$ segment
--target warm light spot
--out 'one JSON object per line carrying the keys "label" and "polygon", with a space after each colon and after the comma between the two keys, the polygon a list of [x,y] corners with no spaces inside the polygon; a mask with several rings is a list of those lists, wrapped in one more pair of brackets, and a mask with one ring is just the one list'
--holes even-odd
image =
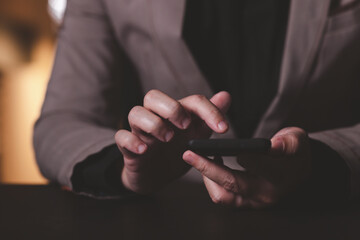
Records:
{"label": "warm light spot", "polygon": [[51,41],[43,40],[37,44],[34,50],[33,60],[28,64],[6,75],[2,83],[1,92],[1,130],[1,143],[2,147],[1,152],[2,157],[0,168],[1,183],[21,183],[34,184],[45,183],[46,181],[40,174],[36,164],[32,144],[33,126],[39,114],[48,80],[53,59],[54,47]]}

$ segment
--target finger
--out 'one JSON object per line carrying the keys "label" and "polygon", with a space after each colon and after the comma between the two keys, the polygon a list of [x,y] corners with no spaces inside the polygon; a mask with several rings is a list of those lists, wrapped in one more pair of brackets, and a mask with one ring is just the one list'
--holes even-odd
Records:
{"label": "finger", "polygon": [[[212,130],[219,133],[223,133],[227,131],[229,127],[224,115],[219,108],[204,96],[200,95],[193,95],[182,99],[179,101],[184,107],[188,111],[194,114],[204,121]],[[221,97],[216,97],[215,100],[220,102]],[[222,102],[222,107],[226,107],[226,102]]]}
{"label": "finger", "polygon": [[219,204],[221,204],[230,206],[241,207],[243,204],[243,199],[241,195],[230,192],[226,190],[222,187],[210,179],[204,176],[203,179],[208,192],[210,197],[214,203]]}
{"label": "finger", "polygon": [[288,127],[290,128],[285,128],[276,133],[271,140],[272,144],[270,152],[272,154],[289,155],[293,155],[299,152],[304,149],[304,148],[307,143],[307,133],[302,129],[295,127]]}
{"label": "finger", "polygon": [[132,129],[134,129],[137,133],[142,131],[152,136],[160,141],[164,142],[168,142],[172,139],[174,135],[174,131],[165,123],[165,121],[155,114],[144,108],[145,107],[137,106],[130,111],[128,118],[129,118],[129,123]]}
{"label": "finger", "polygon": [[132,154],[143,154],[145,153],[147,149],[147,145],[143,142],[142,142],[140,138],[132,133],[126,130],[120,130],[116,133],[115,137],[115,141],[119,149],[125,157],[131,158],[135,155]]}
{"label": "finger", "polygon": [[[273,171],[278,172],[285,168],[286,158],[292,155],[302,153],[302,149],[306,149],[307,139],[307,135],[305,131],[299,128],[289,127],[290,128],[285,128],[276,133],[271,140],[271,149],[268,154],[241,154],[237,156],[237,162],[247,170],[257,174],[263,175],[264,174],[269,175]],[[305,151],[304,154],[308,154]]]}
{"label": "finger", "polygon": [[158,90],[151,90],[145,95],[144,100],[144,107],[159,115],[161,117],[168,120],[177,127],[181,129],[187,129],[191,122],[191,118],[190,115],[183,107],[178,101],[170,97],[164,93]]}
{"label": "finger", "polygon": [[244,178],[243,180],[239,173],[237,176],[234,175],[232,170],[225,166],[221,166],[214,163],[208,160],[207,159],[196,154],[191,151],[186,151],[183,155],[183,159],[189,164],[199,171],[203,175],[215,182],[221,186],[226,190],[234,193],[238,193],[246,195],[247,188],[247,184]]}
{"label": "finger", "polygon": [[228,92],[224,91],[221,91],[213,96],[210,100],[224,115],[227,112],[230,107],[231,103],[231,96]]}

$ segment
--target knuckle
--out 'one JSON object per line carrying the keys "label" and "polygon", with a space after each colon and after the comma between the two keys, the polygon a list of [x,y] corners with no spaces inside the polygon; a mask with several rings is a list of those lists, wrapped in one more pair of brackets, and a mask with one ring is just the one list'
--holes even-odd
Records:
{"label": "knuckle", "polygon": [[207,171],[207,166],[205,162],[201,161],[200,161],[197,165],[196,167],[198,171],[202,173],[206,173]]}
{"label": "knuckle", "polygon": [[127,130],[120,130],[116,132],[115,137],[116,140],[120,140],[124,134],[124,132]]}
{"label": "knuckle", "polygon": [[148,130],[147,133],[156,133],[160,131],[163,127],[163,121],[158,117],[157,117],[152,120]]}
{"label": "knuckle", "polygon": [[239,191],[239,188],[237,183],[235,179],[232,175],[228,174],[227,173],[224,177],[223,186],[226,190],[236,193],[240,192]]}
{"label": "knuckle", "polygon": [[150,102],[154,99],[155,96],[159,94],[159,91],[155,89],[151,89],[153,90],[148,91],[144,97],[144,105]]}
{"label": "knuckle", "polygon": [[175,117],[179,115],[182,109],[182,107],[179,102],[175,101],[177,102],[175,102],[172,104],[170,104],[169,109],[169,118],[171,117]]}
{"label": "knuckle", "polygon": [[123,140],[124,130],[120,130],[115,134],[115,138],[114,136],[116,143],[121,144],[121,143]]}
{"label": "knuckle", "polygon": [[128,115],[128,120],[131,121],[137,116],[138,116],[141,111],[142,111],[142,107],[140,106],[134,106],[130,111]]}
{"label": "knuckle", "polygon": [[115,137],[116,140],[123,140],[124,136],[126,136],[128,131],[126,130],[120,130],[116,132]]}
{"label": "knuckle", "polygon": [[133,139],[130,135],[126,135],[123,139],[121,146],[124,147],[128,146],[132,143]]}
{"label": "knuckle", "polygon": [[119,146],[123,148],[129,145],[131,141],[131,139],[129,135],[124,135],[118,142]]}
{"label": "knuckle", "polygon": [[193,96],[193,100],[197,102],[199,102],[207,100],[207,99],[204,95],[198,94],[194,95]]}
{"label": "knuckle", "polygon": [[214,108],[211,108],[209,114],[210,112],[210,116],[212,116],[212,118],[216,121],[217,119],[218,121],[221,116],[219,116],[220,113],[218,109]]}

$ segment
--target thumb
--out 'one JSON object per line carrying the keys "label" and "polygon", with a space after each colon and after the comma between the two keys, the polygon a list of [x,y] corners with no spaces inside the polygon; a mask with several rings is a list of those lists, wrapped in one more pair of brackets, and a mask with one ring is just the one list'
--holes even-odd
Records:
{"label": "thumb", "polygon": [[231,104],[231,96],[228,92],[224,91],[221,91],[213,96],[210,100],[224,115],[228,110]]}
{"label": "thumb", "polygon": [[302,129],[295,127],[288,127],[290,128],[285,128],[276,133],[271,140],[272,145],[270,153],[284,155],[293,155],[299,152],[304,146],[307,139],[307,133]]}

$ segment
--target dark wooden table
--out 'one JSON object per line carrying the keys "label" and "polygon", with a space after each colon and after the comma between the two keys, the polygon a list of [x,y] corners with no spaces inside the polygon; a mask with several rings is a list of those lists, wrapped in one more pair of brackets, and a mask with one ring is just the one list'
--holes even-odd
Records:
{"label": "dark wooden table", "polygon": [[167,187],[158,193],[147,197],[139,197],[123,200],[101,201],[75,195],[69,192],[63,191],[54,186],[44,186],[0,185],[0,239],[136,239],[288,239],[300,239],[304,240],[317,239],[360,239],[360,204],[349,204],[344,206],[309,207],[294,204],[265,210],[236,210],[216,205],[211,202],[203,186],[179,181]]}

